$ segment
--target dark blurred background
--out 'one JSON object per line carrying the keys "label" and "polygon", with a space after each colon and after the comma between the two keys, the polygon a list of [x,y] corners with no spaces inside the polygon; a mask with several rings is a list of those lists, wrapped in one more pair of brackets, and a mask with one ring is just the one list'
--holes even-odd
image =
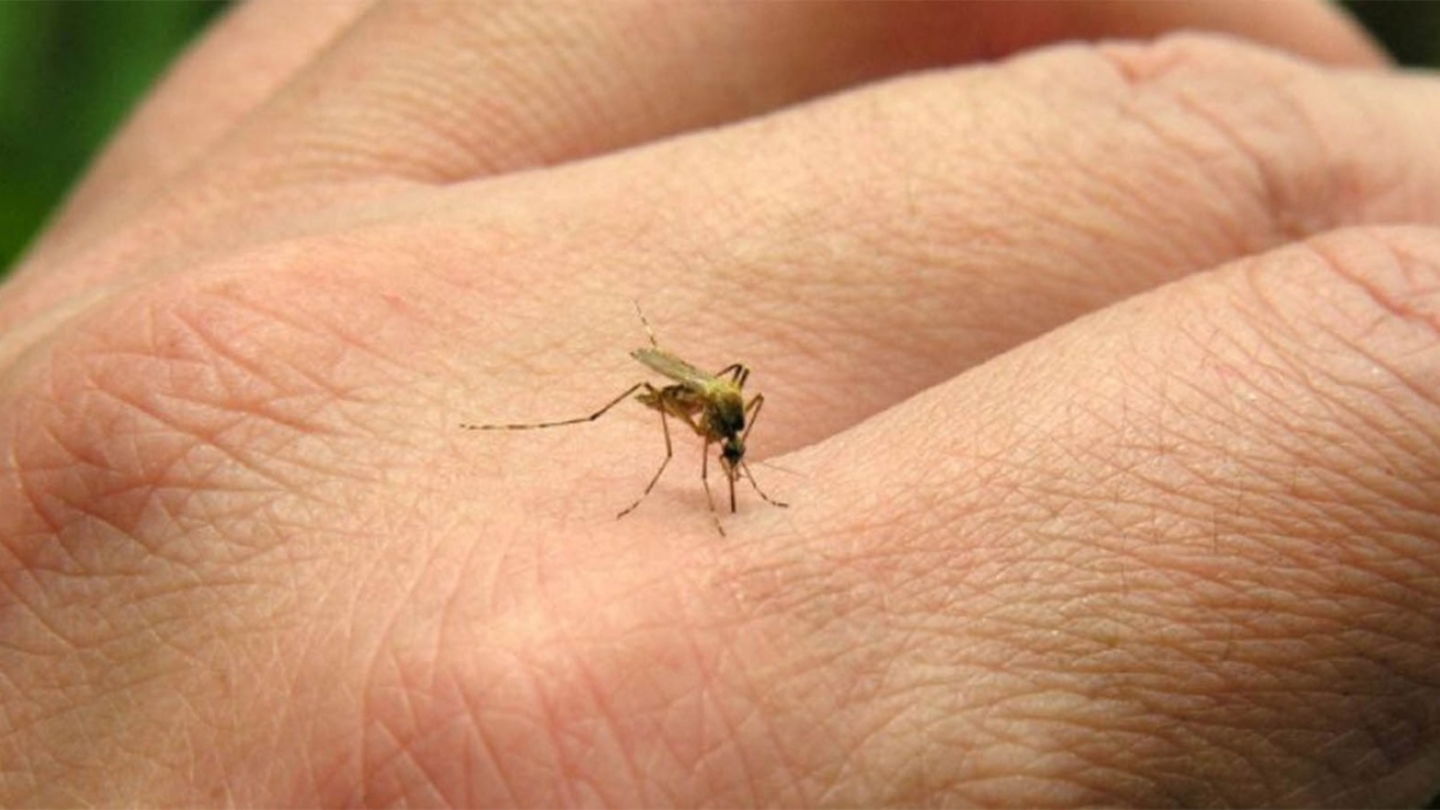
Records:
{"label": "dark blurred background", "polygon": [[[184,45],[226,6],[223,0],[174,0],[167,2],[77,2],[0,0],[0,278],[6,271],[113,128]],[[1383,42],[1403,65],[1440,67],[1440,2],[1352,1],[1344,4]]]}

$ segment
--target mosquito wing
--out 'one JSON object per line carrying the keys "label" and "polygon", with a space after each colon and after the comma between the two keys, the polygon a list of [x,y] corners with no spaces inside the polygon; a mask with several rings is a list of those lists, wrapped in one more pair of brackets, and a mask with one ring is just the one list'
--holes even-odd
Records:
{"label": "mosquito wing", "polygon": [[702,389],[714,376],[669,353],[655,348],[639,348],[630,353],[635,359],[656,372],[697,391]]}

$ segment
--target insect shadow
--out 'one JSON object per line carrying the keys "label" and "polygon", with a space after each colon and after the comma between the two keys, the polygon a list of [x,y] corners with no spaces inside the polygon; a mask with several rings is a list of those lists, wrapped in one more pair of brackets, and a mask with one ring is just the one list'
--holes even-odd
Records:
{"label": "insect shadow", "polygon": [[745,460],[746,442],[763,406],[765,396],[757,392],[747,403],[743,389],[751,371],[743,364],[735,363],[711,374],[660,348],[650,325],[636,301],[635,308],[651,344],[631,352],[632,357],[653,371],[673,381],[659,388],[646,381],[636,383],[590,415],[570,419],[533,423],[503,424],[460,424],[461,428],[469,430],[521,430],[542,429],[593,422],[633,394],[638,402],[658,412],[665,441],[665,457],[640,496],[617,514],[617,520],[632,512],[651,492],[674,456],[667,418],[679,419],[703,440],[701,476],[712,518],[719,533],[724,535],[708,479],[708,460],[711,444],[719,444],[719,462],[728,482],[730,511],[736,512],[735,482],[742,474],[764,501],[778,507],[788,507],[786,503],[770,498],[758,485]]}

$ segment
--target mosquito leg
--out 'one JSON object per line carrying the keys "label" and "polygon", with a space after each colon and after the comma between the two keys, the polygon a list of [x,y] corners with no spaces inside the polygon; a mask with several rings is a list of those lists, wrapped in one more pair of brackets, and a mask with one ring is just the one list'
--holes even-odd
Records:
{"label": "mosquito leg", "polygon": [[[741,440],[743,445],[748,439],[749,433],[754,426],[763,407],[764,399],[763,394],[757,393],[753,399],[747,404],[745,409],[748,416],[746,429]],[[772,499],[762,490],[758,486],[748,466],[742,459],[739,465],[746,478],[755,490],[766,502],[779,507],[788,507],[789,504]]]}
{"label": "mosquito leg", "polygon": [[547,428],[588,422],[596,420],[639,389],[645,388],[653,392],[653,388],[648,382],[641,382],[627,389],[597,411],[587,416],[565,420],[537,423],[509,424],[479,424],[461,423],[460,428],[470,430],[522,430]]}
{"label": "mosquito leg", "polygon": [[665,439],[666,455],[660,466],[644,490],[641,496],[632,504],[617,514],[617,520],[623,517],[635,509],[650,493],[665,470],[673,455],[672,444],[665,412],[663,409],[658,409],[662,426],[662,431]]}
{"label": "mosquito leg", "polygon": [[756,421],[763,406],[764,398],[762,393],[757,393],[753,399],[745,406],[745,411],[747,415],[746,427],[741,439],[742,444],[747,443],[749,434],[753,428]]}
{"label": "mosquito leg", "polygon": [[652,328],[642,311],[637,299],[632,301],[653,348],[659,349],[658,343]]}
{"label": "mosquito leg", "polygon": [[784,508],[788,508],[789,504],[775,500],[768,496],[764,491],[760,489],[747,465],[742,461],[740,466],[746,478],[751,484],[755,491],[768,503],[774,506]]}
{"label": "mosquito leg", "polygon": [[734,363],[716,372],[715,377],[723,377],[727,375],[732,375],[732,381],[738,381],[744,375],[748,375],[748,371],[744,365],[739,363]]}
{"label": "mosquito leg", "polygon": [[711,442],[707,441],[702,451],[702,483],[707,497],[707,501],[712,519],[719,534],[723,537],[725,533],[714,504],[712,492],[708,482],[708,458]]}

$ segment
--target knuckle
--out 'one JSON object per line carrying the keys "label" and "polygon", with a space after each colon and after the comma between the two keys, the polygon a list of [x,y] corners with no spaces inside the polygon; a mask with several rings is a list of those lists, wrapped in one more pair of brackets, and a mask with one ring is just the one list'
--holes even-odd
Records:
{"label": "knuckle", "polygon": [[1238,38],[1208,33],[1180,32],[1167,35],[1148,42],[1101,45],[1101,51],[1128,80],[1137,85],[1154,82],[1168,76],[1202,71],[1212,73],[1220,71],[1256,78],[1272,78],[1276,75],[1294,72],[1302,63],[1298,58]]}
{"label": "knuckle", "polygon": [[1334,74],[1281,52],[1221,36],[1188,33],[1169,36],[1151,43],[1104,45],[1099,50],[1128,87],[1121,100],[1123,112],[1141,122],[1161,141],[1163,152],[1207,177],[1215,193],[1231,200],[1230,209],[1264,217],[1268,232],[1243,247],[1254,250],[1324,231],[1361,218],[1407,181],[1397,148],[1389,148],[1400,136],[1383,125],[1384,119],[1351,83],[1334,80]]}
{"label": "knuckle", "polygon": [[[1431,455],[1421,450],[1440,439],[1435,417],[1440,395],[1440,230],[1422,226],[1368,226],[1339,229],[1241,263],[1237,273],[1220,276],[1228,281],[1207,349],[1212,355],[1243,359],[1250,373],[1249,386],[1285,408],[1284,422],[1292,427],[1329,425],[1335,442],[1372,450],[1388,448],[1422,462]],[[1233,307],[1240,320],[1230,320],[1224,309]],[[1301,440],[1312,442],[1321,436],[1312,435]]]}
{"label": "knuckle", "polygon": [[1410,226],[1346,228],[1305,242],[1297,272],[1289,273],[1283,263],[1256,280],[1255,287],[1269,317],[1261,327],[1289,355],[1300,359],[1327,405],[1353,415],[1344,424],[1382,450],[1392,466],[1404,458],[1410,467],[1433,459],[1426,449],[1440,442],[1440,431],[1434,427],[1440,414],[1440,260],[1440,229]]}
{"label": "knuckle", "polygon": [[[250,291],[252,285],[274,287],[281,282],[254,277],[198,283],[185,278],[157,282],[101,305],[49,342],[42,361],[13,376],[16,407],[4,409],[0,440],[11,448],[12,465],[4,472],[17,483],[1,490],[14,504],[0,504],[0,524],[31,537],[68,536],[113,555],[127,548],[145,558],[161,557],[187,565],[221,562],[222,547],[207,543],[205,555],[178,542],[191,518],[205,514],[208,528],[235,539],[255,533],[253,515],[304,494],[314,486],[315,459],[345,458],[333,446],[356,428],[335,413],[349,386],[363,383],[339,377],[351,348],[327,334],[321,317],[304,318],[285,302],[287,290]],[[256,550],[236,547],[233,552],[246,556]]]}
{"label": "knuckle", "polygon": [[1247,446],[1265,480],[1259,484],[1279,495],[1265,518],[1283,536],[1328,536],[1325,546],[1306,546],[1320,558],[1345,560],[1348,569],[1364,576],[1333,585],[1338,591],[1378,593],[1399,586],[1395,579],[1423,569],[1432,579],[1440,566],[1434,547],[1436,482],[1440,475],[1440,307],[1440,231],[1426,226],[1345,228],[1252,260],[1231,276],[1225,301],[1238,312],[1238,319],[1221,317],[1208,351],[1215,366],[1236,369],[1241,382],[1225,389],[1230,417],[1247,426],[1246,434],[1260,440]]}
{"label": "knuckle", "polygon": [[1344,373],[1353,364],[1372,381],[1388,376],[1405,383],[1407,392],[1440,401],[1431,383],[1440,357],[1436,352],[1440,328],[1440,230],[1423,226],[1363,226],[1332,231],[1300,243],[1294,251],[1277,251],[1261,258],[1245,272],[1259,329],[1293,352],[1323,351],[1319,356],[1326,365],[1339,364],[1334,373]]}
{"label": "knuckle", "polygon": [[1416,331],[1420,350],[1434,345],[1435,338],[1440,336],[1440,229],[1423,226],[1370,226],[1349,228],[1312,239],[1306,245],[1321,261],[1321,267],[1361,295],[1360,300],[1369,304],[1381,320],[1398,321]]}

